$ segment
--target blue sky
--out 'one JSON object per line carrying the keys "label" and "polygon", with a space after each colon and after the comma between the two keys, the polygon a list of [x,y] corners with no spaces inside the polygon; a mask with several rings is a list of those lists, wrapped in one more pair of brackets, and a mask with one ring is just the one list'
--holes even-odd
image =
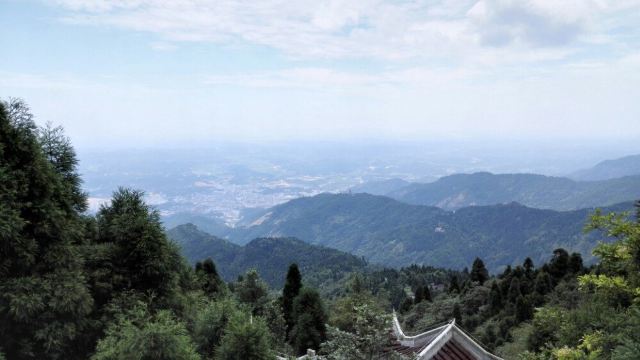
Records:
{"label": "blue sky", "polygon": [[31,106],[39,122],[61,124],[79,146],[119,146],[208,143],[222,140],[277,141],[289,139],[340,140],[371,138],[419,140],[424,139],[596,139],[613,141],[640,137],[640,1],[565,0],[561,1],[421,0],[282,1],[180,0],[0,0],[0,97],[23,97]]}

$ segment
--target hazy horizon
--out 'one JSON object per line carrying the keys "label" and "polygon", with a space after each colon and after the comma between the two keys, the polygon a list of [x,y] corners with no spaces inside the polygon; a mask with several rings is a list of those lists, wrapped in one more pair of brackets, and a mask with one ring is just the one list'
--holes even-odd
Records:
{"label": "hazy horizon", "polygon": [[30,105],[38,121],[62,125],[78,147],[125,148],[129,147],[198,146],[216,141],[275,142],[290,140],[352,141],[483,140],[606,142],[630,141],[640,136],[640,104],[637,100],[640,73],[640,1],[615,2],[579,1],[374,1],[289,3],[275,0],[256,4],[240,4],[230,1],[166,1],[10,0],[0,3],[0,47],[0,98],[20,97]]}

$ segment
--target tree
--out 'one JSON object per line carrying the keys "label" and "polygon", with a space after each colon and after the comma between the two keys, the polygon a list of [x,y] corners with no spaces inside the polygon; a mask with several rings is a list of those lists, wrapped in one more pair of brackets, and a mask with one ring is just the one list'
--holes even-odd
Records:
{"label": "tree", "polygon": [[83,270],[83,259],[79,248],[83,241],[84,222],[80,212],[86,208],[86,199],[79,185],[77,172],[75,155],[60,131],[56,134],[58,142],[41,139],[28,107],[20,100],[0,101],[0,346],[8,359],[38,358],[42,359],[75,357],[79,352],[88,351],[84,335],[93,303]]}
{"label": "tree", "polygon": [[494,281],[491,286],[491,288],[489,298],[489,305],[492,312],[499,312],[502,308],[503,304],[501,291],[500,290],[496,282]]}
{"label": "tree", "polygon": [[453,275],[451,278],[449,287],[448,288],[449,293],[453,293],[454,292],[458,293],[460,292],[460,288],[458,283],[458,279],[456,275]]}
{"label": "tree", "polygon": [[327,316],[321,299],[317,291],[306,287],[301,289],[299,295],[295,298],[293,306],[293,311],[296,322],[291,332],[291,343],[295,350],[300,354],[304,353],[309,348],[318,349],[320,344],[326,340],[326,324]]}
{"label": "tree", "polygon": [[529,257],[527,257],[523,263],[523,267],[527,276],[530,277],[533,272],[534,268],[534,264],[532,259]]}
{"label": "tree", "polygon": [[534,287],[535,292],[541,295],[545,295],[551,291],[553,287],[552,280],[548,272],[544,271],[540,271],[536,277]]}
{"label": "tree", "polygon": [[240,302],[250,305],[255,315],[261,314],[268,300],[267,296],[268,294],[268,287],[264,281],[260,277],[256,269],[252,269],[247,272],[235,286],[235,293]]}
{"label": "tree", "polygon": [[329,328],[329,340],[321,345],[323,352],[328,354],[326,359],[352,359],[356,360],[387,359],[388,353],[384,352],[389,342],[389,338],[388,334],[391,324],[391,320],[390,316],[380,311],[369,304],[363,304],[354,308],[355,320],[354,332],[348,332],[332,327]]}
{"label": "tree", "polygon": [[533,309],[529,302],[525,298],[525,297],[521,295],[517,297],[515,304],[516,310],[516,317],[517,321],[521,322],[530,319],[533,314]]}
{"label": "tree", "polygon": [[208,258],[202,262],[197,262],[195,267],[196,273],[200,278],[202,288],[205,293],[209,296],[214,296],[220,292],[224,290],[224,282],[220,277],[217,271],[215,264],[211,258]]}
{"label": "tree", "polygon": [[99,341],[95,353],[90,359],[95,360],[142,359],[174,360],[196,360],[200,358],[193,343],[190,338],[184,325],[175,319],[168,310],[162,310],[152,316],[147,309],[146,304],[139,303],[131,312],[119,315],[117,321],[107,328],[105,337]]}
{"label": "tree", "polygon": [[295,263],[290,265],[286,277],[285,284],[283,290],[282,303],[283,313],[287,327],[287,333],[292,329],[295,323],[295,319],[293,317],[293,304],[295,297],[297,297],[302,287],[302,278],[298,267]]}
{"label": "tree", "polygon": [[583,261],[581,255],[581,254],[575,252],[570,255],[570,256],[568,264],[568,268],[571,273],[577,274],[583,271]]}
{"label": "tree", "polygon": [[195,316],[192,333],[198,351],[204,358],[210,358],[214,355],[217,348],[219,346],[225,330],[232,316],[240,311],[239,307],[236,301],[230,298],[225,298],[217,301],[209,301],[199,308]]}
{"label": "tree", "polygon": [[181,258],[177,249],[168,241],[163,228],[158,211],[151,208],[144,202],[144,192],[123,188],[119,188],[114,194],[110,204],[102,206],[97,215],[98,233],[99,243],[112,245],[111,262],[113,269],[114,291],[134,290],[145,293],[152,293],[158,296],[161,300],[174,294],[177,287],[178,274],[182,267]]}
{"label": "tree", "polygon": [[458,324],[462,324],[462,316],[460,307],[458,303],[455,303],[453,308],[452,315],[452,316]]}
{"label": "tree", "polygon": [[550,262],[549,269],[550,275],[554,277],[557,280],[562,278],[568,272],[569,268],[569,255],[566,250],[562,249],[563,248],[559,248],[553,251],[553,256]]}
{"label": "tree", "polygon": [[470,273],[470,277],[471,281],[479,282],[481,286],[489,278],[489,274],[483,262],[480,258],[476,258],[473,263],[471,272]]}
{"label": "tree", "polygon": [[516,299],[520,296],[522,295],[520,287],[520,282],[518,278],[514,277],[511,281],[508,291],[508,293],[507,297],[510,302],[515,303]]}
{"label": "tree", "polygon": [[220,346],[216,351],[215,359],[220,360],[242,360],[246,359],[265,360],[270,360],[275,357],[271,350],[271,340],[268,328],[264,320],[259,317],[252,317],[252,315],[244,313],[235,313],[231,318],[225,330]]}

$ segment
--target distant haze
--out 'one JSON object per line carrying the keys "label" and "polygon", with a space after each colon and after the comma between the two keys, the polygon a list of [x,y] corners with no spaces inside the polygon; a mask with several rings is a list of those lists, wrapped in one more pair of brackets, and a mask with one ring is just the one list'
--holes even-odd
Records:
{"label": "distant haze", "polygon": [[49,121],[64,126],[76,145],[86,147],[120,148],[124,147],[206,145],[221,141],[352,140],[449,140],[593,142],[612,143],[640,138],[640,1],[502,1],[498,0],[420,1],[357,0],[353,1],[269,1],[251,2],[222,1],[10,0],[0,2],[0,97],[20,97],[30,104],[40,124]]}

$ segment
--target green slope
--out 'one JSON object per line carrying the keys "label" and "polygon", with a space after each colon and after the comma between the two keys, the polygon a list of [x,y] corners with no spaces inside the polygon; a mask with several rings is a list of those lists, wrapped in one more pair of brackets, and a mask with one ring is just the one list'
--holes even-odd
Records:
{"label": "green slope", "polygon": [[530,207],[559,210],[573,210],[588,207],[611,205],[640,198],[640,176],[631,176],[600,181],[575,181],[567,178],[546,176],[533,174],[493,174],[485,172],[470,174],[458,174],[444,177],[432,183],[416,183],[388,193],[387,196],[410,204],[435,206],[445,209],[456,209],[468,206],[501,204],[515,201]]}
{"label": "green slope", "polygon": [[[405,204],[386,197],[363,194],[323,194],[313,197],[297,199],[270,209],[262,218],[261,224],[238,229],[232,234],[233,240],[241,243],[260,236],[292,236],[309,242],[334,248],[364,257],[373,262],[391,266],[404,266],[414,263],[449,268],[461,268],[471,263],[476,256],[483,258],[490,269],[495,270],[507,264],[521,263],[528,255],[538,262],[546,260],[554,248],[562,247],[583,253],[588,262],[590,252],[596,241],[596,234],[585,235],[582,230],[591,210],[587,209],[563,212],[530,208],[514,203],[502,205],[463,208],[457,211],[447,211],[434,207]],[[631,209],[632,203],[617,205],[614,209]]]}
{"label": "green slope", "polygon": [[321,287],[324,282],[330,282],[341,278],[348,273],[357,270],[363,270],[366,266],[366,262],[360,258],[337,250],[309,244],[294,238],[258,238],[251,241],[243,247],[201,231],[193,224],[186,224],[175,227],[167,232],[170,238],[178,244],[189,261],[194,262],[210,257],[214,260],[221,275],[227,281],[234,280],[241,274],[252,268],[257,269],[263,279],[272,287],[279,288],[283,285],[284,277],[290,264],[294,262],[298,264],[308,284]]}

